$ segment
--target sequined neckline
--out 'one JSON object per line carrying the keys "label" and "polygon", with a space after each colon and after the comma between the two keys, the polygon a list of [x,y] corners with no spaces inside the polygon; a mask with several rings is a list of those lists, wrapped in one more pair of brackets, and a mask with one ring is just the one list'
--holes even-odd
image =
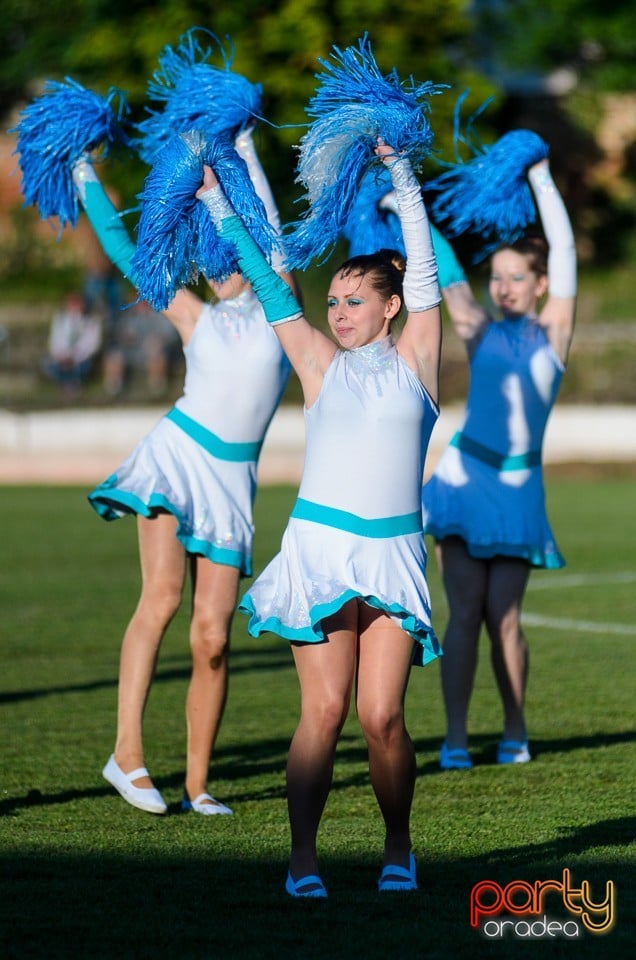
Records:
{"label": "sequined neckline", "polygon": [[260,316],[261,311],[257,309],[259,305],[258,301],[251,287],[247,287],[239,293],[236,297],[219,300],[212,306],[212,315],[214,322],[225,327],[231,335],[239,339],[245,334],[246,324],[250,324]]}
{"label": "sequined neckline", "polygon": [[237,296],[218,301],[217,304],[223,306],[223,304],[232,305],[239,307],[247,303],[250,303],[257,299],[253,290],[250,286],[246,286]]}
{"label": "sequined neckline", "polygon": [[393,342],[391,336],[387,334],[386,338],[344,351],[351,356],[365,360],[371,363],[375,363],[387,357],[392,350],[393,346]]}

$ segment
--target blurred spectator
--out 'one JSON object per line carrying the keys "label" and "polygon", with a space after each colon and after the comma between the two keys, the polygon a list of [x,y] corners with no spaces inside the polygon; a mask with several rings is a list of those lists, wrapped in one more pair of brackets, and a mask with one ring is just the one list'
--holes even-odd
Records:
{"label": "blurred spectator", "polygon": [[140,371],[144,371],[148,392],[154,397],[160,397],[166,392],[171,366],[180,352],[181,342],[175,328],[163,314],[155,312],[147,301],[141,301],[119,312],[117,322],[105,347],[103,363],[103,381],[105,391],[112,397],[121,393],[128,379]]}
{"label": "blurred spectator", "polygon": [[55,312],[51,323],[48,346],[48,355],[42,362],[43,371],[61,385],[66,393],[73,395],[77,394],[89,375],[102,345],[102,319],[100,315],[89,311],[81,294],[73,291],[66,297],[63,308]]}
{"label": "blurred spectator", "polygon": [[83,294],[87,309],[90,313],[100,313],[104,319],[104,336],[105,342],[115,335],[120,311],[123,305],[122,285],[119,275],[113,270],[112,265],[108,264],[108,268],[101,270],[96,267],[86,271],[83,290]]}

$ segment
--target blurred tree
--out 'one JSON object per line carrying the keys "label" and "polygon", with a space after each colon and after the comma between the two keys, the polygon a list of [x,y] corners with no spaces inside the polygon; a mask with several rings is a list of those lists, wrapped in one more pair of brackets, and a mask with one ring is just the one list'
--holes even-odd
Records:
{"label": "blurred tree", "polygon": [[558,70],[569,70],[577,81],[600,91],[630,91],[634,89],[634,65],[636,61],[636,6],[633,0],[541,0],[541,4],[533,0],[475,0],[476,33],[482,61],[490,72],[497,74],[505,70],[510,81],[515,77],[544,76]]}
{"label": "blurred tree", "polygon": [[314,91],[318,57],[327,57],[333,44],[343,47],[354,43],[366,31],[381,69],[387,71],[396,66],[401,76],[413,75],[419,82],[428,79],[452,84],[456,92],[435,101],[436,128],[442,130],[440,146],[450,143],[448,122],[457,93],[469,86],[476,104],[493,92],[494,86],[469,66],[461,51],[471,29],[468,0],[300,0],[239,0],[214,8],[202,0],[135,0],[49,0],[44,18],[39,0],[4,0],[3,31],[0,41],[0,110],[5,115],[18,101],[31,98],[44,78],[58,79],[68,75],[103,94],[112,85],[124,91],[135,115],[142,117],[148,79],[156,68],[161,50],[167,45],[175,45],[188,28],[196,25],[212,30],[221,40],[230,37],[235,49],[234,68],[252,80],[262,82],[266,99],[266,118],[279,127],[274,136],[280,146],[296,144],[303,131],[305,104]]}
{"label": "blurred tree", "polygon": [[[208,0],[61,0],[47,0],[45,14],[40,0],[2,0],[2,31],[0,35],[0,114],[9,126],[15,124],[17,111],[41,92],[43,80],[70,77],[103,95],[113,86],[123,92],[131,108],[131,121],[145,117],[148,81],[157,68],[159,55],[167,45],[175,46],[190,27],[199,26],[211,31],[234,50],[233,68],[263,86],[265,122],[258,129],[259,151],[285,220],[297,218],[300,188],[294,185],[295,147],[306,129],[305,106],[315,90],[320,57],[328,57],[333,45],[344,48],[368,33],[380,69],[387,72],[396,67],[400,76],[451,84],[447,94],[433,98],[431,123],[436,134],[436,149],[443,158],[452,156],[452,115],[457,96],[468,87],[471,92],[467,109],[474,109],[495,91],[495,86],[472,67],[464,52],[471,29],[470,0],[261,0],[237,0],[212,6]],[[113,150],[104,176],[119,191],[124,207],[133,208],[148,168],[140,161]]]}
{"label": "blurred tree", "polygon": [[629,260],[636,226],[636,97],[633,78],[636,59],[636,5],[633,0],[520,0],[474,0],[475,29],[473,35],[475,63],[505,92],[498,120],[502,131],[516,125],[533,128],[552,145],[552,164],[578,228],[579,256],[598,265]]}
{"label": "blurred tree", "polygon": [[[305,106],[315,90],[320,58],[328,57],[333,44],[345,48],[367,32],[380,68],[387,72],[395,66],[400,76],[451,84],[445,95],[434,98],[432,120],[439,157],[454,159],[452,111],[460,93],[470,91],[461,113],[468,118],[490,95],[497,94],[495,103],[479,120],[478,133],[485,144],[512,126],[530,126],[556,146],[562,142],[572,149],[555,151],[571,168],[559,172],[570,181],[568,198],[581,208],[593,204],[611,225],[614,207],[588,190],[582,193],[583,170],[597,162],[594,123],[599,113],[596,103],[580,98],[580,90],[633,90],[633,65],[636,60],[636,7],[633,0],[433,0],[239,0],[215,5],[203,0],[49,0],[44,11],[41,0],[2,0],[2,30],[0,34],[0,116],[14,120],[15,110],[40,92],[42,81],[70,76],[101,94],[113,86],[125,93],[135,120],[145,116],[147,85],[165,45],[174,46],[190,27],[201,26],[234,45],[234,69],[263,84],[265,122],[259,126],[259,149],[285,218],[295,217],[294,150],[306,127]],[[131,206],[147,171],[141,162],[114,156],[107,177]],[[568,92],[568,83],[579,83],[577,97]]]}

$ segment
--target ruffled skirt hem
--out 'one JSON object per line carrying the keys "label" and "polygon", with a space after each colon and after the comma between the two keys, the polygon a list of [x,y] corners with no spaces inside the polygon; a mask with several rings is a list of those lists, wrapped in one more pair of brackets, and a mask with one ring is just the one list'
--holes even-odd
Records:
{"label": "ruffled skirt hem", "polygon": [[127,515],[136,515],[151,518],[162,512],[173,514],[178,523],[176,536],[187,553],[203,556],[212,562],[238,568],[242,577],[251,577],[253,572],[251,557],[242,551],[225,547],[221,544],[193,534],[189,523],[177,506],[163,494],[153,493],[145,501],[130,491],[112,488],[110,479],[97,487],[87,498],[100,517],[107,521],[113,521]]}
{"label": "ruffled skirt hem", "polygon": [[285,623],[278,617],[273,615],[262,617],[258,614],[253,600],[249,593],[242,598],[238,608],[240,612],[248,615],[248,631],[251,636],[258,637],[265,632],[272,632],[293,643],[302,644],[323,643],[326,638],[321,622],[336,613],[352,599],[359,599],[376,609],[384,611],[415,641],[413,659],[413,666],[423,666],[442,656],[442,649],[433,630],[398,604],[387,604],[373,595],[365,594],[350,589],[338,595],[315,605],[309,609],[309,620],[305,625],[294,627]]}
{"label": "ruffled skirt hem", "polygon": [[540,547],[526,544],[500,543],[495,542],[487,543],[470,541],[470,532],[458,524],[449,524],[445,526],[430,522],[426,524],[425,532],[438,542],[450,537],[455,536],[460,538],[464,541],[468,554],[475,559],[491,559],[497,556],[515,558],[524,560],[532,567],[543,569],[559,569],[565,566],[565,560],[557,549],[547,549]]}

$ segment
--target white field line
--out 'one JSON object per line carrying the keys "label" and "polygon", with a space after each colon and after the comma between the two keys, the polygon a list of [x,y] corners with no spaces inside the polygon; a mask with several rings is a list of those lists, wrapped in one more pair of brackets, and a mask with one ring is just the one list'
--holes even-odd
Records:
{"label": "white field line", "polygon": [[636,571],[628,571],[609,573],[605,574],[601,573],[576,574],[560,573],[555,571],[551,574],[532,574],[528,584],[528,591],[548,590],[582,586],[600,586],[632,583],[636,582]]}
{"label": "white field line", "polygon": [[607,623],[573,619],[548,617],[526,612],[522,614],[522,623],[527,626],[538,627],[548,627],[556,629],[597,634],[609,634],[625,636],[636,636],[636,624],[631,625],[614,623]]}
{"label": "white field line", "polygon": [[[566,589],[574,587],[591,587],[636,583],[636,571],[619,571],[612,573],[567,574],[531,578],[527,590],[536,591],[555,589]],[[636,636],[636,624],[607,623],[563,618],[549,617],[525,611],[522,615],[522,622],[529,626],[545,627],[598,634],[609,634],[625,636]]]}

